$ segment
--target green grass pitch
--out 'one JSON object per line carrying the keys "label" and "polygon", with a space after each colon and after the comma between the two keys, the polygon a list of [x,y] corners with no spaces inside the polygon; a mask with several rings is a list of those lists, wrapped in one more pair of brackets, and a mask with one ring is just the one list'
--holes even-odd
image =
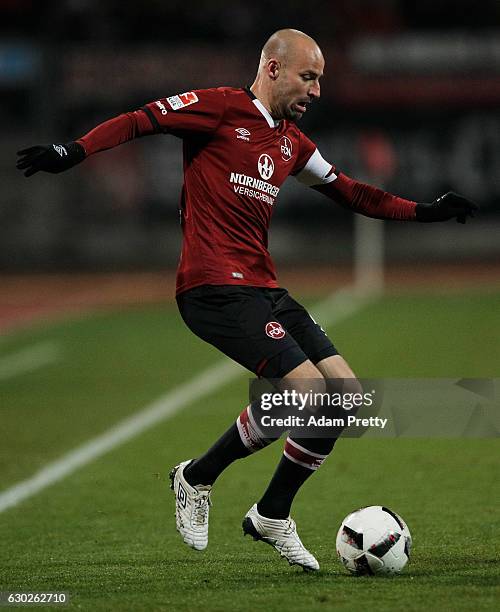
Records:
{"label": "green grass pitch", "polygon": [[[240,520],[264,489],[281,454],[281,442],[228,468],[214,487],[209,549],[201,553],[189,550],[175,532],[173,499],[166,478],[172,464],[200,453],[234,420],[248,396],[245,375],[14,508],[0,514],[0,590],[70,592],[70,609],[93,610],[245,611],[319,610],[494,610],[499,599],[499,445],[496,439],[470,440],[340,440],[330,458],[299,492],[292,511],[302,539],[319,560],[323,571],[313,575],[288,566],[271,548],[242,537]],[[89,316],[7,335],[0,345],[0,359],[24,347],[46,340],[61,343],[63,359],[36,371],[0,382],[0,490],[6,489],[136,411],[221,358],[217,352],[194,337],[183,324],[173,305],[157,305]],[[387,296],[328,331],[360,377],[500,377],[500,293]],[[335,536],[342,517],[359,506],[383,503],[400,513],[408,523],[414,539],[413,558],[403,574],[395,579],[350,577],[335,557]]]}

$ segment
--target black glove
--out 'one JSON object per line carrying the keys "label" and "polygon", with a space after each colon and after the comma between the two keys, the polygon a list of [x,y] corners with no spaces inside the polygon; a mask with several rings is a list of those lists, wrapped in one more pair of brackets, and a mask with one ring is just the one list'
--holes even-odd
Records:
{"label": "black glove", "polygon": [[85,150],[81,145],[75,142],[71,142],[66,144],[61,144],[39,145],[18,151],[19,158],[16,165],[17,169],[21,170],[25,170],[24,174],[27,178],[39,171],[43,171],[51,173],[59,173],[68,169],[79,163],[85,159]]}
{"label": "black glove", "polygon": [[445,221],[454,218],[460,223],[465,223],[467,216],[474,217],[474,212],[479,209],[478,205],[464,197],[453,192],[448,192],[431,203],[418,203],[415,210],[416,220],[422,222],[426,222]]}

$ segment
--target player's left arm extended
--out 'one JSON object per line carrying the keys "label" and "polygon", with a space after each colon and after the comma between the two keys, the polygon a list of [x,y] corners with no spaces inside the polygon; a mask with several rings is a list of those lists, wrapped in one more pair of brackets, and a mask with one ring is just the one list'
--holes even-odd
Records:
{"label": "player's left arm extended", "polygon": [[473,217],[475,212],[478,208],[477,204],[460,195],[453,192],[449,192],[438,198],[431,203],[419,203],[402,198],[372,186],[355,180],[349,177],[324,160],[317,150],[312,156],[304,168],[297,176],[300,181],[332,199],[343,207],[372,218],[395,220],[414,220],[422,222],[444,221],[455,218],[459,223],[465,223],[468,216]]}

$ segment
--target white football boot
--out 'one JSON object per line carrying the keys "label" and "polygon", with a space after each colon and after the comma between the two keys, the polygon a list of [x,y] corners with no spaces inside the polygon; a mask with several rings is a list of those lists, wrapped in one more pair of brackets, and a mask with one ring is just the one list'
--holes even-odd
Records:
{"label": "white football boot", "polygon": [[171,487],[175,494],[176,508],[176,527],[186,544],[196,550],[204,550],[208,544],[208,528],[209,510],[211,503],[210,497],[211,485],[201,485],[191,486],[186,480],[183,473],[186,466],[190,464],[192,460],[187,460],[174,467],[170,473]]}
{"label": "white football boot", "polygon": [[242,524],[244,535],[250,534],[256,540],[260,540],[271,545],[279,552],[281,556],[286,558],[290,565],[300,565],[305,570],[315,571],[320,569],[319,563],[315,558],[303,545],[297,533],[295,522],[289,517],[283,520],[266,518],[259,514],[257,510],[257,504],[254,504],[250,510],[246,514]]}

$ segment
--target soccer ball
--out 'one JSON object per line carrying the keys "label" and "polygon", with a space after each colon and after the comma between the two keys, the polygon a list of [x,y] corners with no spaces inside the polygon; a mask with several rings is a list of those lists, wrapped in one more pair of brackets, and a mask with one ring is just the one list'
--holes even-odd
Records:
{"label": "soccer ball", "polygon": [[392,575],[400,573],[408,561],[412,544],[411,534],[406,524],[398,514],[383,506],[368,506],[360,509],[348,515],[343,521],[337,534],[336,547],[339,558],[347,570],[357,575]]}

